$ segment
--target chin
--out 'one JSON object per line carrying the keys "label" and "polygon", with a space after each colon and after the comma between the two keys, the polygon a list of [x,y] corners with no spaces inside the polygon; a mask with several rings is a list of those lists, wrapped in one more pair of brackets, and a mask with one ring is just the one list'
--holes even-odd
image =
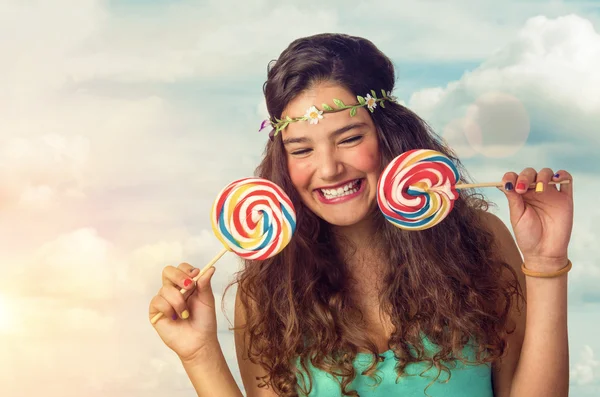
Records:
{"label": "chin", "polygon": [[378,211],[376,199],[370,197],[366,201],[356,201],[344,204],[339,207],[335,205],[330,206],[319,203],[312,197],[304,197],[303,204],[319,218],[333,226],[344,227],[351,227],[362,223],[374,217],[374,211]]}
{"label": "chin", "polygon": [[354,212],[352,213],[334,214],[330,214],[316,213],[317,216],[326,222],[333,226],[343,227],[347,227],[354,226],[360,224],[366,220],[366,219],[371,217],[371,211],[361,211],[361,213]]}
{"label": "chin", "polygon": [[348,227],[356,225],[360,223],[363,219],[336,219],[326,218],[322,217],[322,219],[332,226],[343,227]]}

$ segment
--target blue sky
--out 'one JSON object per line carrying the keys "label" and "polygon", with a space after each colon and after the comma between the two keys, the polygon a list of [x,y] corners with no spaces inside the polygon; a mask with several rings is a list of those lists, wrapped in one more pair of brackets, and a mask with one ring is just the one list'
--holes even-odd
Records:
{"label": "blue sky", "polygon": [[[58,0],[53,2],[0,0],[0,37],[12,37],[0,42],[0,269],[0,395],[12,397],[42,394],[52,397],[110,396],[190,396],[190,384],[175,357],[160,341],[146,320],[147,304],[159,287],[162,267],[186,261],[201,267],[221,249],[209,226],[209,212],[214,197],[227,182],[253,173],[267,138],[256,130],[266,115],[262,93],[267,65],[295,38],[321,32],[343,32],[367,37],[392,58],[397,68],[396,96],[430,123],[459,154],[472,177],[480,182],[499,181],[504,172],[532,166],[569,169],[575,178],[576,217],[570,253],[574,266],[569,275],[569,310],[571,397],[600,396],[600,341],[596,335],[600,325],[600,213],[596,200],[600,114],[600,2],[554,1],[470,1],[356,1],[311,3],[295,1],[142,1]],[[230,253],[219,261],[212,286],[219,297],[239,264]],[[225,315],[219,314],[220,340],[234,376],[239,379],[232,338]],[[503,195],[494,189],[482,191],[498,205],[494,212],[507,223],[508,215]],[[226,303],[228,316],[232,319],[232,290]]]}

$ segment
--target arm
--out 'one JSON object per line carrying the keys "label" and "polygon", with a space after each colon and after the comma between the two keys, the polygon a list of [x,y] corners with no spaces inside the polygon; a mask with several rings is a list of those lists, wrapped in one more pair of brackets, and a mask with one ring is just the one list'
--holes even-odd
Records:
{"label": "arm", "polygon": [[[209,396],[238,397],[242,395],[228,368],[217,338],[217,321],[215,307],[215,300],[211,285],[211,279],[215,271],[215,267],[210,267],[204,274],[200,275],[200,269],[192,267],[189,263],[181,263],[178,267],[166,266],[163,271],[162,286],[157,295],[152,298],[149,309],[148,318],[162,340],[179,357],[188,376],[199,397]],[[164,314],[158,321],[153,321],[158,312]],[[188,282],[193,276],[197,281],[196,286]],[[182,317],[176,321],[169,318],[177,314]],[[183,318],[184,311],[190,314]]]}
{"label": "arm", "polygon": [[[213,342],[198,353],[192,360],[183,362],[183,366],[191,381],[199,397],[210,396],[237,397],[243,395],[236,383],[227,364],[217,338]],[[277,397],[277,394],[270,389],[258,388],[256,378],[266,374],[260,365],[254,364],[247,359],[247,340],[243,330],[235,329],[235,343],[240,372],[247,397]],[[238,328],[246,323],[246,314],[241,303],[238,290],[235,303],[234,326]]]}
{"label": "arm", "polygon": [[[528,299],[526,330],[521,356],[516,369],[510,395],[511,397],[539,395],[551,397],[560,397],[568,395],[569,383],[569,361],[567,319],[567,274],[555,278],[545,279],[527,277]],[[544,263],[538,267],[542,268],[548,264]]]}
{"label": "arm", "polygon": [[198,396],[199,397],[212,396],[235,397],[242,397],[243,395],[236,383],[227,364],[217,339],[214,342],[203,349],[195,356],[193,360],[182,362],[184,368]]}
{"label": "arm", "polygon": [[[508,349],[506,357],[494,365],[493,378],[495,396],[500,397],[540,396],[557,397],[568,396],[568,368],[569,364],[566,309],[567,303],[567,275],[546,279],[525,277],[520,268],[522,262],[521,255],[510,232],[504,223],[494,215],[485,213],[486,223],[490,225],[496,237],[497,244],[506,262],[514,268],[528,303],[522,303],[518,312],[515,301],[511,310],[510,318],[516,325],[515,332],[508,336]],[[526,264],[539,269],[552,264],[531,264]]]}

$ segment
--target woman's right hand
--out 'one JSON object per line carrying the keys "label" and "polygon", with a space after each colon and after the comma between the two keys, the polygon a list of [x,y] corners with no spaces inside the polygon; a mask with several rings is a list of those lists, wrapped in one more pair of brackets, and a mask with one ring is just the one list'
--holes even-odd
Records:
{"label": "woman's right hand", "polygon": [[[192,360],[202,349],[210,345],[218,344],[215,301],[210,282],[215,270],[214,266],[210,268],[194,283],[192,278],[198,275],[200,270],[186,263],[182,263],[178,267],[168,266],[163,269],[162,278],[162,286],[155,297],[151,300],[149,310],[149,320],[161,311],[163,315],[153,326],[165,344],[177,354],[182,361]],[[183,288],[187,291],[183,294],[179,291]]]}

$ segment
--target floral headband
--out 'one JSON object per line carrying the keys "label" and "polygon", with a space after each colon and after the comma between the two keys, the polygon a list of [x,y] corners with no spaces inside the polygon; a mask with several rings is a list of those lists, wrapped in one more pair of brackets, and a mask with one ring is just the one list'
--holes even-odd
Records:
{"label": "floral headband", "polygon": [[268,119],[264,120],[260,126],[259,132],[271,125],[272,129],[269,134],[269,137],[272,141],[278,133],[287,127],[289,123],[300,121],[309,121],[310,124],[317,124],[323,117],[323,113],[329,113],[338,112],[346,109],[350,109],[350,117],[355,116],[358,108],[367,106],[371,114],[379,103],[385,109],[385,101],[393,102],[397,103],[397,99],[388,92],[382,89],[382,97],[378,99],[376,93],[373,89],[365,97],[357,96],[358,104],[351,105],[347,105],[342,101],[338,99],[333,99],[335,109],[326,104],[322,104],[322,110],[320,110],[314,105],[307,109],[304,116],[291,118],[287,115],[285,119],[281,119],[274,118],[275,121]]}

